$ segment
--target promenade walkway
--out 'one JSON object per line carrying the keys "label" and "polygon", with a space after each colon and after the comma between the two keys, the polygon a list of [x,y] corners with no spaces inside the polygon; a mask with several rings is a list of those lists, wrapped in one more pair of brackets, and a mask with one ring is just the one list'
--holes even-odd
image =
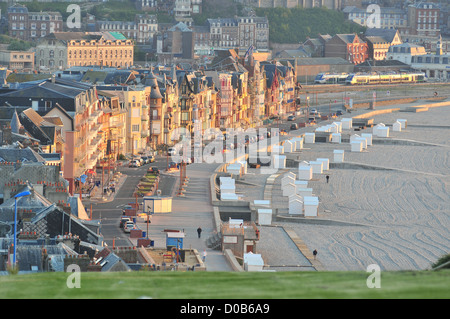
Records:
{"label": "promenade walkway", "polygon": [[[155,243],[155,247],[165,247],[165,229],[175,229],[185,231],[184,248],[189,248],[196,249],[201,256],[206,249],[207,255],[205,265],[207,271],[232,271],[232,269],[221,251],[212,250],[206,246],[206,239],[215,232],[215,227],[213,219],[213,207],[210,200],[209,182],[211,174],[220,164],[197,164],[195,163],[187,166],[187,174],[188,180],[183,197],[176,196],[179,184],[179,172],[172,173],[173,178],[167,177],[175,184],[173,188],[172,213],[152,215],[152,221],[148,228],[150,236]],[[138,225],[141,229],[146,230],[147,225],[144,223]],[[197,228],[202,228],[201,238],[198,237]]]}

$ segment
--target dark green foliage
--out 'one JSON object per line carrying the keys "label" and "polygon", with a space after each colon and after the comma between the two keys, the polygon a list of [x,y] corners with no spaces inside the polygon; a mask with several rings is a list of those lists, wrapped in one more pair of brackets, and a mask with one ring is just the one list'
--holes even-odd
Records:
{"label": "dark green foliage", "polygon": [[447,265],[442,268],[450,269],[450,254],[447,254],[438,259],[438,261],[432,265],[432,268],[436,268],[447,263],[448,263]]}
{"label": "dark green foliage", "polygon": [[320,34],[328,34],[333,35],[343,33],[357,33],[364,32],[365,28],[358,25],[346,19],[343,13],[333,10],[329,10],[325,8],[315,8],[311,9],[295,8],[290,9],[284,8],[264,9],[266,8],[257,8],[256,12],[258,16],[267,16],[269,21],[270,31],[269,37],[271,42],[278,43],[295,43],[304,42],[308,37],[312,38],[316,37]]}

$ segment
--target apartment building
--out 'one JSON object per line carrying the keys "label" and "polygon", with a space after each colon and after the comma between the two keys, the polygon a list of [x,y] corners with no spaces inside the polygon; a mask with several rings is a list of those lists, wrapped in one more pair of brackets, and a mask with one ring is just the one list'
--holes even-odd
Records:
{"label": "apartment building", "polygon": [[257,50],[269,50],[269,25],[267,17],[237,17],[235,18],[226,18],[208,19],[207,22],[210,32],[210,45],[215,49],[232,49],[239,48],[239,56],[243,56],[250,46],[252,46]]}
{"label": "apartment building", "polygon": [[132,40],[126,39],[122,34],[115,32],[57,32],[49,35],[39,41],[36,47],[36,59],[38,68],[54,70],[58,69],[62,70],[74,66],[94,66],[117,67],[125,68],[134,65],[134,48]]}
{"label": "apartment building", "polygon": [[97,29],[102,32],[115,32],[122,33],[126,38],[135,40],[139,44],[149,44],[153,42],[153,35],[157,32],[158,28],[157,15],[139,14],[135,16],[135,21],[97,21]]}
{"label": "apartment building", "polygon": [[69,183],[69,192],[73,195],[76,177],[77,179],[88,170],[95,168],[97,161],[105,156],[106,144],[105,115],[103,111],[103,104],[98,100],[96,86],[53,78],[34,85],[5,92],[0,91],[0,101],[1,105],[8,103],[15,106],[28,107],[45,117],[60,117],[62,123],[61,134],[64,141],[64,149],[62,150],[63,176]]}
{"label": "apartment building", "polygon": [[[380,7],[380,28],[385,29],[395,29],[400,31],[400,33],[405,33],[408,26],[408,17],[407,13],[404,9],[392,7]],[[366,27],[368,26],[369,17],[374,13],[366,9],[360,8],[353,6],[349,6],[343,9],[343,11],[349,20]]]}
{"label": "apartment building", "polygon": [[342,5],[342,0],[237,0],[237,2],[248,5],[252,5],[257,7],[266,8],[274,8],[279,7],[290,8],[294,8],[299,6],[304,8],[325,7],[329,9],[336,10],[340,9]]}
{"label": "apartment building", "polygon": [[4,66],[11,70],[25,71],[29,71],[34,70],[35,52],[29,51],[20,51],[0,50],[0,65]]}
{"label": "apartment building", "polygon": [[62,15],[58,12],[28,12],[27,6],[16,4],[8,8],[9,36],[21,39],[27,41],[34,41],[44,37],[51,33],[63,31],[63,20]]}
{"label": "apartment building", "polygon": [[440,22],[440,8],[439,4],[434,3],[430,2],[420,2],[408,6],[408,18],[409,24],[410,34],[414,35],[425,36],[433,36],[437,37],[440,33],[441,30],[439,20]]}

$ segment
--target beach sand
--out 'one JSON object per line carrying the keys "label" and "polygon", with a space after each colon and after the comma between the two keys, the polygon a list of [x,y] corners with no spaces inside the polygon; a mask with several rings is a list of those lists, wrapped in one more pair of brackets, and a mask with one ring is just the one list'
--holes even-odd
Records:
{"label": "beach sand", "polygon": [[[328,143],[307,144],[299,154],[301,160],[310,161],[319,158],[329,158],[332,164],[334,149],[345,149],[345,162],[369,165],[377,169],[332,168],[319,175],[314,174],[313,179],[308,184],[320,201],[318,218],[350,223],[354,226],[319,225],[276,221],[273,225],[291,227],[311,251],[318,249],[318,258],[326,270],[365,270],[371,264],[378,264],[382,270],[420,270],[429,268],[438,258],[450,252],[450,123],[450,107],[437,107],[421,113],[398,112],[373,116],[374,122],[390,125],[398,119],[407,119],[408,127],[401,132],[390,132],[389,140],[406,140],[434,144],[425,146],[409,145],[374,144],[361,153],[351,153],[349,143],[336,144]],[[287,199],[281,196],[281,175],[276,181],[272,197],[274,206],[287,208]],[[261,248],[268,248],[262,252],[271,261],[282,257],[283,249],[279,248],[269,252],[271,246],[264,243]],[[348,134],[372,133],[372,129],[368,128],[361,132],[342,132]],[[326,183],[325,174],[330,174],[330,183]],[[291,169],[295,174],[297,169]]]}

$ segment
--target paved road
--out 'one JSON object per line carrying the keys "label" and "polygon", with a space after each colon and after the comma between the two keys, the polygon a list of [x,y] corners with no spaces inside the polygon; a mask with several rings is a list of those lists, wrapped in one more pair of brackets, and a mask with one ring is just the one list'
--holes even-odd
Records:
{"label": "paved road", "polygon": [[[125,181],[115,194],[114,200],[105,202],[97,201],[83,201],[85,207],[89,207],[92,202],[93,219],[99,219],[102,221],[101,232],[107,245],[112,246],[114,237],[116,246],[130,246],[132,245],[128,238],[128,234],[125,234],[119,226],[120,218],[122,214],[122,207],[127,204],[136,200],[133,196],[133,193],[140,180],[150,166],[158,167],[162,171],[166,166],[166,158],[161,157],[157,157],[156,162],[154,163],[143,165],[142,167],[136,168],[120,167],[119,170],[126,177]],[[165,189],[170,187],[167,182],[166,185],[162,185]]]}

